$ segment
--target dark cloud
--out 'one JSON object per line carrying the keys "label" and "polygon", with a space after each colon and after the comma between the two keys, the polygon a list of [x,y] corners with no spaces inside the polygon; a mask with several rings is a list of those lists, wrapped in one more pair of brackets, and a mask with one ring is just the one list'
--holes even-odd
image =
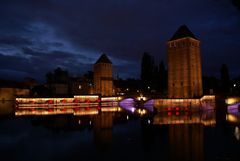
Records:
{"label": "dark cloud", "polygon": [[70,53],[65,53],[61,51],[54,51],[47,53],[40,52],[27,48],[23,48],[23,53],[27,55],[28,56],[11,56],[5,55],[0,53],[0,77],[5,78],[19,78],[23,79],[25,77],[32,77],[36,79],[41,81],[45,81],[45,74],[50,71],[54,70],[55,68],[60,67],[64,69],[69,71],[71,74],[75,75],[79,75],[87,70],[91,70],[92,68],[92,64],[87,63],[83,63],[79,60],[85,61],[90,59],[87,57],[83,56],[79,59],[79,55],[74,55]]}
{"label": "dark cloud", "polygon": [[[56,66],[63,66],[74,73],[79,73],[92,69],[91,65],[96,61],[102,52],[104,52],[111,57],[116,73],[125,77],[131,76],[139,77],[140,73],[140,63],[143,52],[147,51],[154,56],[158,63],[162,58],[166,63],[166,42],[174,33],[180,25],[186,24],[201,41],[202,47],[203,73],[218,75],[220,66],[223,63],[227,64],[232,71],[232,75],[239,75],[239,64],[236,58],[239,53],[238,47],[240,44],[240,26],[239,11],[233,6],[231,1],[221,0],[203,0],[199,1],[185,0],[180,1],[174,0],[130,0],[115,1],[109,0],[91,0],[87,1],[81,0],[73,0],[69,1],[61,0],[43,0],[39,1],[21,0],[22,1],[14,0],[11,1],[3,0],[0,6],[0,51],[6,56],[7,54],[19,58],[20,62],[14,62],[17,64],[27,66],[23,64],[35,65],[36,71],[29,74],[34,74],[51,70]],[[3,45],[8,46],[6,54]],[[23,71],[27,71],[27,69],[19,68]]]}
{"label": "dark cloud", "polygon": [[[54,50],[49,52],[46,52],[36,51],[30,48],[22,48],[23,53],[32,57],[29,59],[34,59],[50,61],[65,61],[69,59],[70,60],[80,61],[85,62],[91,61],[92,59],[84,55],[82,55],[66,52]],[[87,62],[86,64],[88,64]]]}
{"label": "dark cloud", "polygon": [[19,46],[28,45],[32,45],[32,43],[29,39],[22,37],[12,36],[8,36],[10,37],[0,37],[0,45],[8,45]]}

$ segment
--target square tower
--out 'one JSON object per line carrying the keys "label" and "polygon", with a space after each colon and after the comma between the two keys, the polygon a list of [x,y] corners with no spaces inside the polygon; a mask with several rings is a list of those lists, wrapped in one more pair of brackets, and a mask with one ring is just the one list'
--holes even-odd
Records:
{"label": "square tower", "polygon": [[112,63],[109,59],[105,54],[102,54],[101,56],[94,65],[94,71],[93,69],[94,75],[94,93],[96,94],[100,94],[103,96],[110,96],[114,95],[113,88],[112,68]]}
{"label": "square tower", "polygon": [[202,96],[202,69],[201,65],[200,46],[200,42],[188,28],[183,24],[175,33],[171,39],[167,42],[168,62],[168,98],[193,98]]}

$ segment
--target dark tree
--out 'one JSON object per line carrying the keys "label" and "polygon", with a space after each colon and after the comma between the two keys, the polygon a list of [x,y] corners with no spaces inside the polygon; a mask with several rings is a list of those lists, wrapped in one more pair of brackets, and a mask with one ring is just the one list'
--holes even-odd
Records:
{"label": "dark tree", "polygon": [[64,84],[68,86],[68,90],[70,91],[69,85],[70,81],[70,77],[68,73],[68,71],[64,70],[63,70],[59,67],[55,69],[54,72],[50,72],[46,74],[46,77],[47,85],[50,90],[49,94],[51,95],[55,95],[55,90],[56,92],[55,85],[58,84]]}
{"label": "dark tree", "polygon": [[221,85],[221,91],[225,93],[228,93],[229,91],[230,86],[230,82],[228,68],[226,64],[222,64],[220,71],[221,75],[220,81]]}
{"label": "dark tree", "polygon": [[88,84],[90,86],[94,85],[93,84],[93,75],[94,75],[93,71],[86,71],[88,72],[83,75],[84,79]]}
{"label": "dark tree", "polygon": [[141,67],[141,78],[143,86],[143,89],[141,90],[146,90],[148,86],[152,83],[154,72],[154,61],[152,57],[149,53],[145,52],[144,53],[142,58]]}
{"label": "dark tree", "polygon": [[167,89],[167,69],[166,71],[164,63],[162,60],[159,65],[159,78],[160,76],[159,80],[160,90],[161,93],[165,93]]}
{"label": "dark tree", "polygon": [[235,5],[240,11],[240,0],[232,0],[233,5]]}
{"label": "dark tree", "polygon": [[144,82],[145,81],[151,80],[153,74],[154,68],[154,62],[152,56],[146,52],[145,51],[142,58],[141,67],[141,78]]}
{"label": "dark tree", "polygon": [[54,83],[54,76],[52,72],[48,72],[46,75],[47,83],[49,84]]}
{"label": "dark tree", "polygon": [[49,96],[51,92],[50,92],[49,88],[45,87],[47,86],[41,85],[36,85],[38,86],[34,86],[31,91],[31,95],[35,97],[44,97]]}
{"label": "dark tree", "polygon": [[48,72],[46,75],[47,82],[48,84],[55,83],[67,83],[69,80],[69,76],[68,71],[63,70],[59,67],[55,69],[53,73],[52,72]]}
{"label": "dark tree", "polygon": [[203,93],[207,95],[210,94],[214,94],[219,92],[219,79],[215,78],[217,77],[211,76],[203,76]]}
{"label": "dark tree", "polygon": [[68,71],[62,70],[59,66],[58,68],[54,70],[54,79],[56,80],[53,80],[57,83],[67,83],[69,80],[69,76]]}

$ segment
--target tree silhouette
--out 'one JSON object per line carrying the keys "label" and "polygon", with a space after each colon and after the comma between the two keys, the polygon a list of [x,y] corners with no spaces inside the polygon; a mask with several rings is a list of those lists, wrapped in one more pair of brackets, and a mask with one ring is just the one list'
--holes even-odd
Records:
{"label": "tree silhouette", "polygon": [[141,77],[143,88],[142,86],[143,90],[142,88],[143,92],[144,90],[148,90],[150,86],[150,84],[153,84],[154,76],[154,62],[153,58],[149,53],[145,52],[143,54],[141,65]]}
{"label": "tree silhouette", "polygon": [[220,71],[221,75],[220,82],[221,80],[221,91],[225,93],[229,92],[230,84],[229,74],[227,65],[226,64],[222,64]]}
{"label": "tree silhouette", "polygon": [[167,69],[166,71],[164,63],[162,60],[159,65],[159,75],[160,79],[159,77],[160,91],[161,93],[165,92],[167,88]]}
{"label": "tree silhouette", "polygon": [[232,0],[233,5],[235,5],[240,11],[240,0]]}
{"label": "tree silhouette", "polygon": [[154,62],[152,57],[149,53],[145,52],[144,53],[142,58],[141,69],[141,78],[143,81],[147,81],[151,80],[153,74],[154,68]]}

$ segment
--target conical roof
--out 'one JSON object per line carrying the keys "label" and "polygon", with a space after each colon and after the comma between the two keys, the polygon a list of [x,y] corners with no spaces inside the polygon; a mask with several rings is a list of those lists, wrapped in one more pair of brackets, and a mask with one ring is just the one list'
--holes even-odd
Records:
{"label": "conical roof", "polygon": [[186,25],[183,25],[179,27],[178,30],[177,30],[169,41],[176,40],[181,38],[190,37],[195,39],[198,40],[195,36],[188,28]]}
{"label": "conical roof", "polygon": [[102,54],[100,58],[97,60],[95,64],[101,63],[105,63],[112,64],[112,63],[106,55],[107,54]]}

